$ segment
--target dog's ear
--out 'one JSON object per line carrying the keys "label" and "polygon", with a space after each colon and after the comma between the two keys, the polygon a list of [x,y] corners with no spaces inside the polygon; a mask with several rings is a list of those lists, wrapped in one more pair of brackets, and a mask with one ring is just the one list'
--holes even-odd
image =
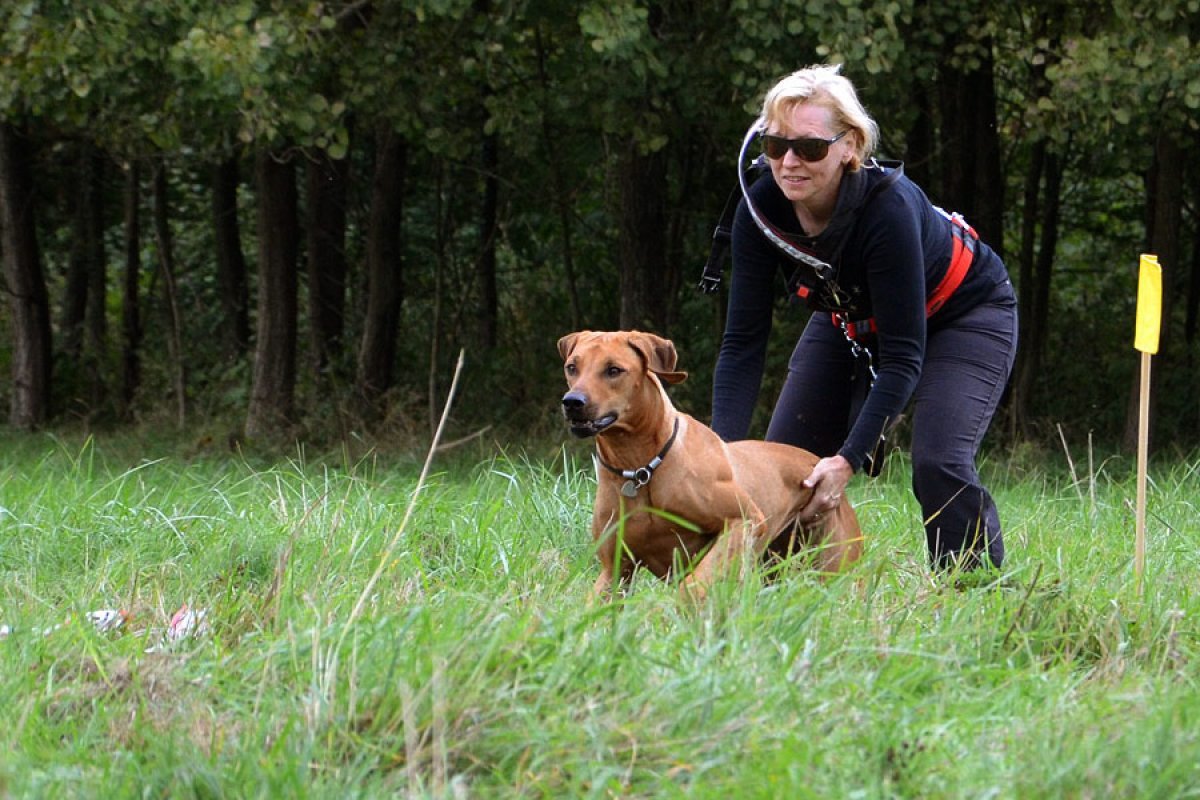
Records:
{"label": "dog's ear", "polygon": [[557,345],[561,358],[565,361],[573,350],[579,337],[585,333],[583,330],[565,335],[558,340]]}
{"label": "dog's ear", "polygon": [[630,344],[644,357],[648,369],[668,384],[677,384],[683,382],[689,373],[676,370],[677,356],[676,348],[671,341],[650,333],[635,332],[630,338]]}

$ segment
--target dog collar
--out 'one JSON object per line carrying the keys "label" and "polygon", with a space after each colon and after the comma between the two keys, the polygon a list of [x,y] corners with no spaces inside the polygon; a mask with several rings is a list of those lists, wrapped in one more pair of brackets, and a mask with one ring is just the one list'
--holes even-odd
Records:
{"label": "dog collar", "polygon": [[597,451],[596,458],[599,464],[618,476],[626,479],[620,491],[623,496],[630,498],[636,497],[638,490],[649,483],[655,471],[660,465],[676,439],[680,424],[679,417],[676,415],[672,433],[660,452],[646,465],[632,470],[623,470],[613,466],[604,461]]}

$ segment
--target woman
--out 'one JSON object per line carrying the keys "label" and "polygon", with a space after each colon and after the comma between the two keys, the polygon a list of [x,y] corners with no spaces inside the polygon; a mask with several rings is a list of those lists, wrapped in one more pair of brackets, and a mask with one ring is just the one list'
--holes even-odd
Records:
{"label": "woman", "polygon": [[1016,300],[1005,266],[962,220],[937,209],[896,164],[887,169],[870,159],[879,131],[838,66],[814,66],[785,77],[767,93],[760,116],[746,142],[760,134],[771,176],[746,187],[734,218],[732,237],[733,264],[727,321],[714,379],[712,427],[726,440],[745,438],[759,391],[781,264],[791,273],[798,292],[815,310],[791,356],[788,373],[765,438],[807,448],[822,457],[806,484],[815,490],[802,518],[813,521],[834,508],[852,476],[869,464],[883,433],[913,400],[912,489],[921,507],[931,560],[936,569],[1002,565],[1004,550],[998,513],[974,466],[976,454],[1003,392],[1015,355],[1017,332]]}

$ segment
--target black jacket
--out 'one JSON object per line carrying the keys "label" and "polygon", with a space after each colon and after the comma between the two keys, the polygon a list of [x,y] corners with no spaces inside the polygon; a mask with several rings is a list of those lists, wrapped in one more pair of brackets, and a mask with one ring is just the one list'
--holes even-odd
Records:
{"label": "black jacket", "polygon": [[[844,174],[833,219],[819,237],[806,237],[790,204],[768,173],[748,190],[760,216],[836,267],[835,282],[848,297],[845,303],[851,319],[875,318],[879,334],[866,342],[875,357],[878,377],[840,453],[858,470],[889,419],[897,419],[913,393],[922,368],[927,332],[949,324],[964,312],[987,299],[1009,277],[1003,263],[985,243],[978,242],[975,257],[961,286],[928,322],[925,315],[925,299],[947,271],[952,251],[951,221],[933,205],[917,185],[902,174],[879,192],[871,188],[885,179],[886,169],[873,166]],[[732,440],[746,437],[759,392],[775,300],[784,292],[796,267],[756,227],[742,200],[735,215],[731,244],[733,261],[727,322],[714,378],[712,427],[723,439]]]}

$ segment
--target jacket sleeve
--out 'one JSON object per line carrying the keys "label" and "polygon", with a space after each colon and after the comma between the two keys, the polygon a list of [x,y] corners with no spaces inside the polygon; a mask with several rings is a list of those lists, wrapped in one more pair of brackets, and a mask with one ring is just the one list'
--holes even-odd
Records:
{"label": "jacket sleeve", "polygon": [[920,376],[926,346],[925,292],[925,246],[920,205],[912,193],[892,191],[877,198],[864,213],[855,235],[858,240],[846,255],[861,260],[878,330],[877,339],[871,346],[876,362],[877,378],[839,453],[858,471],[886,427],[897,419],[912,396]]}
{"label": "jacket sleeve", "polygon": [[778,256],[773,247],[756,228],[743,201],[738,206],[734,220],[731,243],[732,265],[726,323],[714,376],[712,427],[722,439],[729,441],[747,437],[761,386],[768,340],[771,329],[774,302],[778,289]]}

